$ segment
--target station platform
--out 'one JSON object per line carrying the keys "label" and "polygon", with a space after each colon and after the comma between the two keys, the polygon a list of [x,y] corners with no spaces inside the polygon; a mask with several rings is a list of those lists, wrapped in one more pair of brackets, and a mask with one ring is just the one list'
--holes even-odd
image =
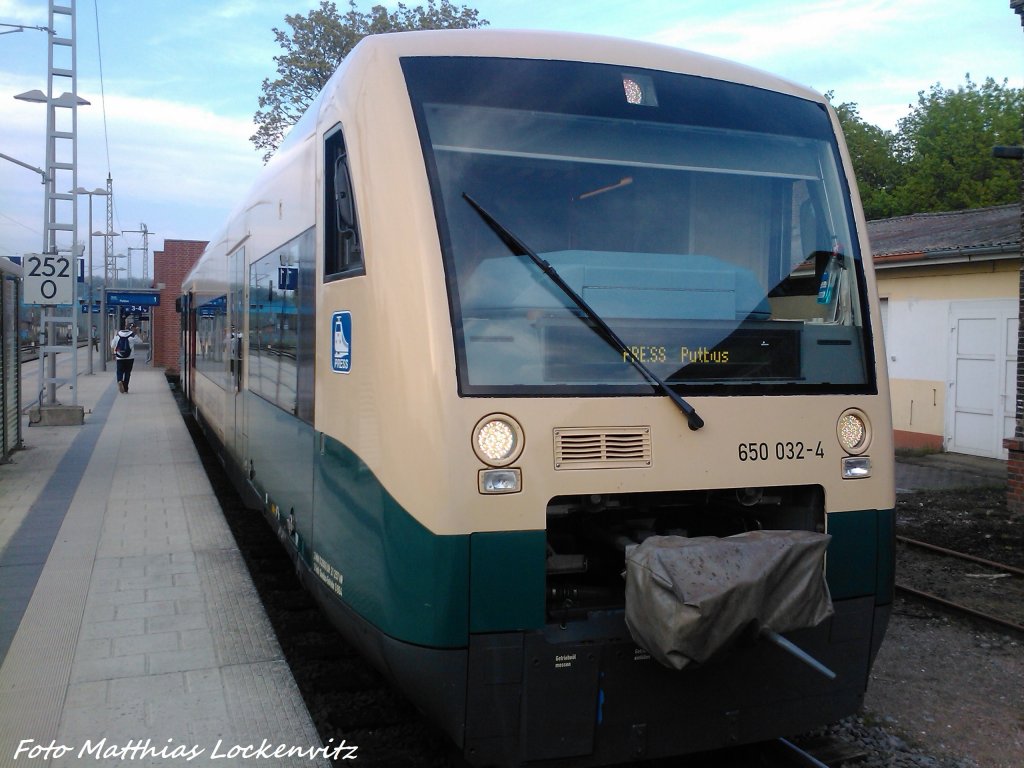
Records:
{"label": "station platform", "polygon": [[140,765],[144,766],[199,765],[328,765],[326,754],[232,536],[163,373],[137,360],[128,394],[118,393],[112,366],[89,375],[80,350],[77,400],[86,409],[83,426],[28,426],[23,427],[24,446],[0,470],[0,766]]}

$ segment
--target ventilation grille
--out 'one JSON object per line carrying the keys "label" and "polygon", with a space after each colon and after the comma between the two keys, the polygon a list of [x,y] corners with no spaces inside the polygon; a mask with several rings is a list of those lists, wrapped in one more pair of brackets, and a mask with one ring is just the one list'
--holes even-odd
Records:
{"label": "ventilation grille", "polygon": [[630,427],[610,428],[562,428],[554,430],[554,465],[556,470],[626,468],[641,468],[651,466],[652,458],[650,427]]}

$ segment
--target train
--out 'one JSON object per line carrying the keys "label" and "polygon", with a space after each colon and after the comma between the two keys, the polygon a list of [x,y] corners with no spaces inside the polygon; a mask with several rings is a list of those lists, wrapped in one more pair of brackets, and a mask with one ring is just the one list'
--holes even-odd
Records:
{"label": "train", "polygon": [[[736,63],[660,45],[582,34],[478,29],[411,32],[366,37],[350,51],[182,283],[182,389],[245,499],[273,525],[307,587],[334,625],[438,727],[471,765],[605,765],[699,752],[804,732],[858,711],[893,601],[895,499],[891,418],[880,305],[855,178],[836,113],[821,94]],[[799,558],[819,609],[815,616],[779,623],[758,612],[766,599],[805,602],[774,570],[753,570],[754,602],[728,592],[704,610],[678,584],[656,574],[647,588],[632,576],[639,548],[750,541],[770,536],[816,537],[816,552]],[[649,639],[689,611],[720,640],[692,654]],[[657,616],[644,607],[644,590],[675,589],[680,603]],[[733,626],[723,627],[723,605],[742,608]],[[733,568],[706,549],[711,571]]]}

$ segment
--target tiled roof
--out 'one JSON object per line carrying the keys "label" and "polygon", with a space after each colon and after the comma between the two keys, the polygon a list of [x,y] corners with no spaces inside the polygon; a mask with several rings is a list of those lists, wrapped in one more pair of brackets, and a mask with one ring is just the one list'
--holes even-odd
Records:
{"label": "tiled roof", "polygon": [[953,251],[960,249],[1019,245],[1021,234],[1021,210],[1018,204],[949,212],[925,213],[868,222],[868,234],[875,257],[899,254],[923,254],[935,251]]}

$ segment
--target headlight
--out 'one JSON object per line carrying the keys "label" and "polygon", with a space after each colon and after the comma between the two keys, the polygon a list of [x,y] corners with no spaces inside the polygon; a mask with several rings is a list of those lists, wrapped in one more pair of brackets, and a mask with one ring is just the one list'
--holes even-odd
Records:
{"label": "headlight", "polygon": [[849,456],[842,459],[842,475],[843,479],[859,479],[871,476],[871,461],[869,456]]}
{"label": "headlight", "polygon": [[522,429],[516,421],[510,417],[502,414],[492,414],[481,419],[474,428],[472,440],[474,451],[479,459],[486,464],[497,467],[507,466],[516,460],[522,452],[524,441]]}
{"label": "headlight", "polygon": [[837,423],[837,436],[843,449],[851,454],[858,455],[866,451],[870,443],[871,436],[869,423],[866,415],[858,409],[848,409],[842,413]]}
{"label": "headlight", "polygon": [[478,474],[478,489],[481,494],[500,494],[519,493],[522,488],[521,470],[517,468],[508,468],[506,469],[495,469],[481,470]]}

